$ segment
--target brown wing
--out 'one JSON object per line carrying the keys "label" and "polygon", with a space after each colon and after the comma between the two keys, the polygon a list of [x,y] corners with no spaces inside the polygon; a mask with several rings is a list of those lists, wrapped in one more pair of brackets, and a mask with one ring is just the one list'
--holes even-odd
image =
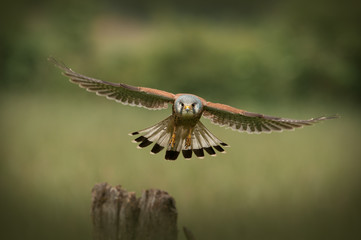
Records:
{"label": "brown wing", "polygon": [[278,117],[266,116],[266,115],[248,112],[244,110],[234,108],[230,106],[222,104],[208,102],[204,107],[204,111],[203,116],[210,119],[212,123],[222,126],[225,126],[241,132],[256,133],[276,131],[290,130],[301,127],[311,125],[320,121],[328,119],[337,118],[337,116],[322,117],[307,119],[309,120],[298,120],[282,118]]}
{"label": "brown wing", "polygon": [[90,92],[95,92],[97,95],[104,96],[108,99],[114,100],[120,102],[124,104],[128,104],[132,106],[136,106],[143,107],[149,109],[164,109],[168,107],[168,103],[173,103],[175,95],[171,93],[155,89],[142,87],[137,87],[121,83],[116,83],[108,82],[100,80],[85,76],[81,74],[75,72],[63,64],[59,62],[53,58],[49,58],[49,60],[62,70],[64,75],[70,77],[70,81],[76,84]]}

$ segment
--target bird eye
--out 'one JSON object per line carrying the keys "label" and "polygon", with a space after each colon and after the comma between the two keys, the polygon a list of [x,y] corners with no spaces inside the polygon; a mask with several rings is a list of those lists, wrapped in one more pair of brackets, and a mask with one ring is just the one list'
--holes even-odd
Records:
{"label": "bird eye", "polygon": [[192,103],[192,107],[194,108],[195,107],[195,103]]}
{"label": "bird eye", "polygon": [[183,108],[184,107],[184,103],[182,102],[180,102],[180,104]]}

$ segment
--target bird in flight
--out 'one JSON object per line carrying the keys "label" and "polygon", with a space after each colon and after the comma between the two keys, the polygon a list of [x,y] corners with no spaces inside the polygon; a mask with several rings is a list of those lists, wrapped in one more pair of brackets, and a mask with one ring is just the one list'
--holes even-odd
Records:
{"label": "bird in flight", "polygon": [[114,83],[96,79],[77,73],[62,63],[53,58],[48,59],[62,70],[64,75],[69,77],[71,82],[76,84],[90,92],[95,92],[97,95],[104,96],[108,99],[128,105],[142,107],[152,110],[166,109],[170,103],[172,106],[172,114],[168,117],[160,122],[148,128],[130,133],[130,135],[140,135],[133,141],[139,144],[138,148],[143,148],[155,143],[151,150],[151,154],[156,154],[165,148],[166,149],[165,160],[176,160],[181,151],[185,159],[190,159],[193,153],[199,158],[204,158],[204,151],[212,156],[216,155],[215,149],[219,152],[225,153],[224,148],[228,145],[215,136],[201,123],[200,119],[202,116],[209,119],[214,124],[227,127],[240,132],[256,133],[289,130],[311,125],[318,122],[329,119],[335,118],[338,116],[321,117],[304,120],[298,120],[268,116],[239,109],[223,104],[209,102],[198,96],[191,94],[175,94],[161,90],[143,87],[137,87],[121,83]]}

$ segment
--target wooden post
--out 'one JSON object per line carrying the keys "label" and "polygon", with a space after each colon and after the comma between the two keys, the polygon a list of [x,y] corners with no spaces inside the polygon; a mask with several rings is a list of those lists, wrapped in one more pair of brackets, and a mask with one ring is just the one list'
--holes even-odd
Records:
{"label": "wooden post", "polygon": [[101,183],[94,186],[92,192],[92,208],[91,213],[94,231],[94,239],[97,240],[171,240],[177,240],[177,211],[175,205],[175,200],[165,191],[153,189],[143,191],[142,196],[137,199],[134,192],[128,192],[119,186],[112,187],[106,183]]}

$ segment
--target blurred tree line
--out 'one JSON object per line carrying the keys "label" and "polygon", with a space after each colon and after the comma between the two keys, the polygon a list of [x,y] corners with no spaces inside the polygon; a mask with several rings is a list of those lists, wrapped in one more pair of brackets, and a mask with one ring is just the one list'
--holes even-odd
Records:
{"label": "blurred tree line", "polygon": [[[156,87],[175,92],[194,92],[215,101],[220,101],[225,98],[234,99],[256,98],[260,101],[279,101],[303,98],[321,98],[339,101],[351,101],[357,103],[361,101],[361,27],[360,1],[350,0],[341,1],[333,0],[310,0],[298,1],[294,0],[250,1],[191,1],[187,0],[170,2],[157,0],[121,1],[109,0],[103,1],[91,0],[87,1],[65,0],[48,1],[40,0],[29,1],[23,0],[14,0],[4,4],[0,11],[0,77],[3,91],[8,91],[46,88],[58,85],[50,80],[59,72],[49,70],[46,60],[47,56],[54,55],[64,60],[76,70],[81,69],[83,74],[97,73],[96,77],[114,81],[121,81],[135,85],[144,85],[145,81],[149,87]],[[141,29],[137,25],[154,26],[161,31],[155,33],[160,40],[141,52],[133,51],[121,46],[110,54],[99,54],[94,40],[93,29],[96,22],[110,16],[133,19],[136,23],[134,28]],[[101,34],[95,38],[110,38]],[[118,31],[117,24],[111,31]]]}

